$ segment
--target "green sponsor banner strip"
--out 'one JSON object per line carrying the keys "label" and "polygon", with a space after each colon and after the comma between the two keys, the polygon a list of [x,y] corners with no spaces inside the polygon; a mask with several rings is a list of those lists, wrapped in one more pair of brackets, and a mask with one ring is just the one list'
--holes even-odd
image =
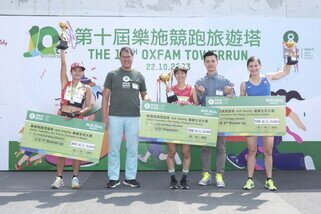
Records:
{"label": "green sponsor banner strip", "polygon": [[220,109],[219,127],[219,135],[232,136],[282,136],[286,134],[286,118],[285,105],[286,101],[284,96],[245,96],[229,98],[225,97],[221,97],[206,97],[206,106],[218,108]]}
{"label": "green sponsor banner strip", "polygon": [[59,116],[40,112],[28,111],[24,128],[21,145],[21,149],[32,152],[70,158],[75,159],[92,162],[99,162],[101,147],[102,146],[105,124],[100,122],[84,120],[74,118],[66,121],[63,116]]}
{"label": "green sponsor banner strip", "polygon": [[152,102],[143,102],[142,105],[140,126],[139,135],[141,141],[154,141],[168,143],[199,145],[216,146],[217,135],[219,114],[219,109],[190,105],[182,106],[175,104]]}

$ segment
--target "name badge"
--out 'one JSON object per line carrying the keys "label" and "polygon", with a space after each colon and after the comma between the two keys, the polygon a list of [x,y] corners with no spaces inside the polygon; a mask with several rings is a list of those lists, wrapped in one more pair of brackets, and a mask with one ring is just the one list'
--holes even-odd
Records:
{"label": "name badge", "polygon": [[216,90],[216,95],[219,96],[223,96],[223,91],[219,90]]}
{"label": "name badge", "polygon": [[133,89],[137,89],[138,91],[139,87],[138,89],[138,84],[136,83],[132,83],[132,87]]}

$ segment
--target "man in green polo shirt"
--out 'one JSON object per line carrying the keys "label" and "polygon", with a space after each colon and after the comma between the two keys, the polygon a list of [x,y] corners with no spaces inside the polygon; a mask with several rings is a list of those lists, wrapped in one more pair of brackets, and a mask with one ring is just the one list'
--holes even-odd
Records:
{"label": "man in green polo shirt", "polygon": [[140,183],[136,180],[137,168],[139,122],[140,112],[140,104],[139,93],[143,100],[150,100],[147,91],[144,76],[138,71],[132,68],[133,56],[133,52],[131,48],[127,47],[123,47],[120,51],[120,57],[121,67],[108,73],[104,85],[102,104],[102,119],[108,129],[108,140],[109,144],[108,163],[108,171],[109,181],[106,185],[106,188],[114,188],[120,185],[119,177],[120,165],[120,150],[123,133],[125,133],[126,141],[126,156],[125,177],[124,184],[135,188],[140,186]]}

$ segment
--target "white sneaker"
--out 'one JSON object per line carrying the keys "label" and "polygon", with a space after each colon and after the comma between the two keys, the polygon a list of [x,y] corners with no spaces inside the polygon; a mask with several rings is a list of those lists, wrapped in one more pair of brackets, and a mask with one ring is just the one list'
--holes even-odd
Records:
{"label": "white sneaker", "polygon": [[201,186],[205,186],[211,183],[211,174],[207,172],[203,172],[202,174],[202,178],[199,182],[200,187]]}
{"label": "white sneaker", "polygon": [[54,182],[51,186],[52,189],[58,189],[64,186],[64,182],[62,178],[58,177],[57,176]]}
{"label": "white sneaker", "polygon": [[315,166],[313,160],[311,156],[305,156],[304,158],[304,162],[306,170],[315,170]]}
{"label": "white sneaker", "polygon": [[71,188],[74,189],[80,189],[79,181],[77,177],[73,177],[71,183]]}
{"label": "white sneaker", "polygon": [[167,158],[167,154],[160,153],[159,158],[161,160],[166,160]]}
{"label": "white sneaker", "polygon": [[222,174],[220,173],[216,173],[216,184],[218,188],[224,188],[225,186],[225,185]]}
{"label": "white sneaker", "polygon": [[138,155],[138,159],[143,162],[146,163],[147,162],[147,158],[146,157],[142,155]]}

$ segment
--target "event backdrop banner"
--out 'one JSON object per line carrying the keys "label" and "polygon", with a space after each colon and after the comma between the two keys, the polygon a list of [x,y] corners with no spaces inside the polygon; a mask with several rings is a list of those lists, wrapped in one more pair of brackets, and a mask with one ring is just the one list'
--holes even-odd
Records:
{"label": "event backdrop banner", "polygon": [[[321,168],[321,155],[314,152],[319,150],[321,138],[319,128],[321,97],[320,71],[321,63],[320,40],[315,38],[321,33],[321,29],[317,27],[306,28],[309,26],[321,26],[321,19],[217,18],[208,17],[202,18],[105,17],[24,16],[0,16],[0,50],[2,77],[4,81],[0,84],[1,98],[0,124],[2,132],[0,136],[0,170],[21,170],[54,169],[56,161],[51,157],[25,153],[19,150],[19,144],[26,114],[28,109],[55,115],[60,107],[60,66],[59,51],[55,48],[59,43],[59,36],[62,32],[58,22],[66,22],[68,27],[64,34],[68,41],[67,66],[74,62],[83,62],[86,68],[82,82],[92,87],[92,110],[86,115],[85,120],[101,121],[101,107],[102,91],[107,72],[120,67],[119,50],[124,46],[130,46],[134,52],[133,67],[138,70],[145,76],[148,92],[152,100],[166,102],[165,85],[156,86],[160,74],[169,72],[179,64],[185,64],[189,69],[186,82],[193,86],[197,80],[205,76],[206,70],[203,61],[203,54],[210,49],[218,55],[217,71],[232,82],[237,96],[239,95],[240,83],[248,79],[249,75],[246,62],[249,57],[258,56],[261,60],[262,66],[261,73],[265,74],[282,69],[285,61],[283,42],[295,42],[299,52],[299,62],[285,78],[271,82],[272,95],[282,95],[286,97],[286,107],[290,109],[286,119],[286,135],[276,139],[274,159],[282,157],[282,166],[275,164],[274,168],[285,169],[306,169],[310,167]],[[139,147],[139,170],[167,169],[165,161],[167,153],[166,146],[140,142]],[[235,163],[240,163],[244,156],[243,151],[246,147],[244,138],[230,137],[227,142],[228,157],[227,169],[235,169]],[[98,164],[84,163],[81,168],[106,170],[107,149],[103,151]],[[192,146],[192,169],[200,169],[199,147]],[[125,154],[121,153],[121,167],[123,170]]]}

